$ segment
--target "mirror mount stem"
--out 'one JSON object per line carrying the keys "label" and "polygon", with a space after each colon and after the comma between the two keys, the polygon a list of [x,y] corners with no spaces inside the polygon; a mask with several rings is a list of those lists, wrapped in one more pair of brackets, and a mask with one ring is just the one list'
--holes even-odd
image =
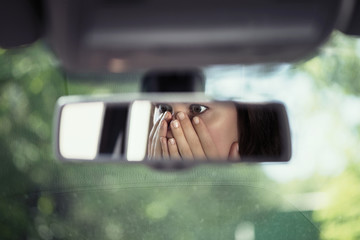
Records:
{"label": "mirror mount stem", "polygon": [[152,70],[147,72],[142,79],[141,88],[142,92],[199,92],[204,92],[205,88],[205,78],[203,72],[199,69],[188,69],[184,70]]}

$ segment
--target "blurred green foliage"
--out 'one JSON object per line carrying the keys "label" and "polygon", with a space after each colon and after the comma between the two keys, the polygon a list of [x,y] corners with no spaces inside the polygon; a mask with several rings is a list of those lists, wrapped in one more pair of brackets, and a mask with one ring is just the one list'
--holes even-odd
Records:
{"label": "blurred green foliage", "polygon": [[325,88],[334,87],[348,94],[359,96],[360,94],[360,60],[359,56],[360,52],[360,47],[358,39],[354,37],[345,36],[338,32],[334,32],[332,36],[324,46],[316,57],[309,60],[298,65],[298,69],[308,74],[320,88]]}
{"label": "blurred green foliage", "polygon": [[[51,136],[51,120],[54,106],[52,100],[61,95],[63,91],[63,86],[59,72],[53,67],[53,57],[48,54],[40,54],[46,51],[42,45],[38,44],[31,47],[11,50],[0,50],[0,151],[1,155],[0,182],[1,195],[0,202],[0,209],[1,215],[0,230],[2,239],[23,239],[30,233],[37,237],[32,220],[31,207],[37,199],[32,196],[26,195],[29,191],[37,191],[38,186],[35,182],[44,181],[48,176],[34,174],[39,169],[45,167],[51,161],[52,149],[49,143]],[[48,172],[53,171],[50,166]]]}
{"label": "blurred green foliage", "polygon": [[[333,178],[328,178],[326,186],[321,189],[328,194],[328,203],[324,208],[314,212],[314,220],[321,224],[321,239],[360,239],[360,208],[358,203],[360,202],[360,173],[359,168],[360,164],[360,160],[358,155],[351,154],[351,151],[346,153],[347,167],[340,175]],[[319,90],[332,88],[349,95],[360,96],[360,43],[357,38],[345,36],[341,33],[335,32],[328,42],[323,48],[318,56],[298,66],[299,70],[310,76],[319,88]],[[311,178],[313,182],[318,182],[322,178],[318,176]],[[360,144],[360,137],[359,132],[353,132]],[[359,123],[356,129],[360,129]],[[357,112],[357,109],[352,110]]]}
{"label": "blurred green foliage", "polygon": [[[250,222],[255,228],[255,239],[316,239],[319,233],[311,218],[311,213],[299,211],[294,206],[285,211],[281,188],[285,192],[329,191],[333,194],[331,203],[327,208],[314,212],[314,219],[320,223],[321,229],[320,236],[324,239],[358,239],[359,213],[356,209],[360,194],[359,188],[360,175],[356,168],[356,161],[348,166],[346,171],[331,180],[317,176],[281,185],[270,180],[259,165],[253,165],[201,166],[179,172],[160,172],[141,165],[129,164],[87,164],[61,163],[54,159],[52,148],[52,122],[54,107],[58,97],[68,94],[88,94],[132,92],[139,91],[141,73],[133,73],[83,80],[74,76],[66,76],[58,67],[58,62],[41,41],[29,47],[7,50],[0,49],[0,239],[199,239],[233,239],[241,235],[242,226]],[[360,87],[356,41],[335,34],[318,57],[297,66],[297,71],[301,71],[312,77],[320,88],[338,88],[350,94],[359,95]],[[335,48],[344,49],[339,52]]]}
{"label": "blurred green foliage", "polygon": [[86,81],[67,76],[57,67],[58,63],[41,41],[31,46],[17,49],[0,51],[0,148],[1,157],[0,178],[0,239],[184,239],[208,239],[233,238],[236,227],[242,221],[266,224],[266,216],[278,208],[279,196],[275,193],[268,191],[272,184],[258,166],[204,166],[180,172],[159,172],[142,165],[112,164],[87,164],[61,163],[54,159],[52,148],[52,121],[55,103],[58,97],[67,94],[88,94],[139,91],[139,73],[118,75],[117,80],[104,78],[100,81]]}
{"label": "blurred green foliage", "polygon": [[322,223],[321,239],[345,239],[352,240],[359,239],[360,235],[360,216],[360,208],[358,203],[360,202],[360,193],[359,189],[360,183],[360,175],[359,164],[352,163],[348,167],[341,175],[331,181],[325,191],[329,194],[329,202],[327,207],[314,213],[314,219]]}

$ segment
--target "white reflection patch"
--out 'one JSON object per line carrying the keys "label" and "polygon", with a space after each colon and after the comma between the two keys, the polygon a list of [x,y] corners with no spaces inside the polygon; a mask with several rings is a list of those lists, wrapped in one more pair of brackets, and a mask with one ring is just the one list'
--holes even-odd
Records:
{"label": "white reflection patch", "polygon": [[130,117],[131,121],[129,123],[128,141],[127,150],[127,161],[140,161],[144,160],[146,154],[148,133],[149,129],[149,122],[151,111],[151,101],[136,101],[131,105]]}
{"label": "white reflection patch", "polygon": [[61,154],[64,158],[75,159],[94,160],[98,151],[100,135],[102,124],[104,109],[104,104],[99,102],[96,103],[78,103],[65,105],[61,113],[59,137],[59,149]]}

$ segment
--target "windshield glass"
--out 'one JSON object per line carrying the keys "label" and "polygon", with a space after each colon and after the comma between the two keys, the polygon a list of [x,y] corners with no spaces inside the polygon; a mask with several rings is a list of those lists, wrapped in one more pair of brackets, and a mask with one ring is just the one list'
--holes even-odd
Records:
{"label": "windshield glass", "polygon": [[360,213],[358,205],[360,194],[359,146],[360,140],[360,97],[360,56],[359,40],[335,32],[327,43],[321,48],[316,56],[292,64],[212,66],[203,69],[206,79],[206,93],[217,99],[252,100],[266,99],[283,101],[287,108],[291,128],[293,155],[289,163],[275,164],[246,164],[204,165],[177,172],[162,172],[137,164],[63,163],[55,159],[52,147],[52,121],[55,103],[60,96],[78,94],[104,94],[140,91],[140,80],[143,72],[128,73],[104,76],[88,76],[87,81],[83,81],[80,76],[70,76],[63,73],[54,57],[41,41],[24,49],[0,50],[0,151],[1,155],[0,172],[0,239],[243,239],[248,240],[275,239],[357,239],[360,234],[359,225]]}

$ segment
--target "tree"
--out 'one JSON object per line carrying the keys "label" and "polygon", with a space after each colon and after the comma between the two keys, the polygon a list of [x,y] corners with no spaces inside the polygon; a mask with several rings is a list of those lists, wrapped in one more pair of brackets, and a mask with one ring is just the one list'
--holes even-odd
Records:
{"label": "tree", "polygon": [[[358,203],[360,202],[360,193],[359,188],[360,182],[359,157],[350,153],[344,153],[348,163],[346,170],[339,175],[331,179],[323,190],[329,194],[329,204],[325,208],[315,212],[313,216],[315,221],[319,222],[321,227],[321,239],[360,239],[360,208]],[[297,66],[297,68],[310,76],[320,89],[326,89],[333,88],[346,94],[360,97],[360,70],[359,43],[357,39],[344,36],[336,31],[329,41],[322,49],[319,55],[308,61]],[[359,133],[355,134],[359,140]]]}
{"label": "tree", "polygon": [[[233,166],[223,167],[216,165],[195,168],[187,171],[172,173],[159,172],[142,165],[104,164],[66,164],[58,162],[54,157],[52,150],[52,124],[54,108],[57,98],[69,92],[73,94],[98,92],[101,85],[85,83],[68,83],[57,66],[56,60],[45,47],[43,43],[39,42],[26,48],[7,50],[0,50],[0,82],[1,86],[0,117],[0,151],[1,155],[0,182],[0,239],[122,239],[208,239],[233,238],[235,228],[240,221],[260,222],[267,213],[276,207],[278,202],[277,195],[268,190],[272,185],[260,168],[255,166]],[[115,85],[103,86],[104,91],[112,92]],[[135,89],[133,84],[127,83],[127,89]],[[124,86],[120,84],[115,91]]]}
{"label": "tree", "polygon": [[326,44],[322,48],[317,56],[308,61],[297,64],[297,68],[312,77],[319,88],[334,87],[338,87],[348,94],[356,95],[356,96],[360,95],[360,60],[359,56],[360,52],[360,46],[356,38],[347,36],[335,31],[332,36]]}
{"label": "tree", "polygon": [[360,208],[359,204],[360,200],[360,193],[359,189],[360,183],[360,176],[359,165],[353,163],[338,177],[332,180],[326,191],[329,195],[330,204],[320,211],[315,212],[314,217],[315,220],[321,222],[321,239],[341,239],[354,240],[360,238]]}

